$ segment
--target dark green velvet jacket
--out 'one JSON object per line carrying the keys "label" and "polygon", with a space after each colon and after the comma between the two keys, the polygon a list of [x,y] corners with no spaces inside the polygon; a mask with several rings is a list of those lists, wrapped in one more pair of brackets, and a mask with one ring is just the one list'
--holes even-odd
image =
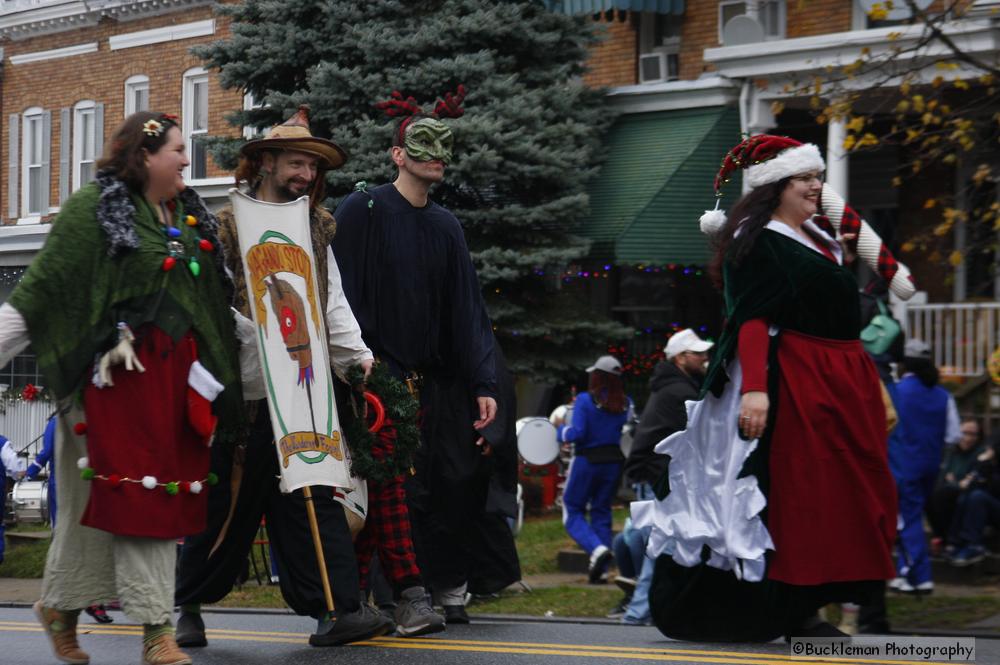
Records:
{"label": "dark green velvet jacket", "polygon": [[728,379],[723,367],[736,355],[739,332],[744,322],[762,317],[780,328],[818,337],[841,340],[857,339],[861,328],[859,298],[856,280],[850,271],[797,241],[774,231],[765,229],[756,240],[751,250],[738,267],[727,261],[724,266],[725,325],[704,383],[703,394],[709,390],[718,395]]}

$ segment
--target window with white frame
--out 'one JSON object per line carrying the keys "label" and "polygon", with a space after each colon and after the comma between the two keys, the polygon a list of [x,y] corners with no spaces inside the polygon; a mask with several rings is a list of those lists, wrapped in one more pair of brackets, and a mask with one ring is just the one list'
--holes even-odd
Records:
{"label": "window with white frame", "polygon": [[185,173],[185,178],[195,180],[207,177],[207,152],[201,139],[208,135],[208,72],[202,68],[195,68],[185,72],[183,83],[183,127],[190,164]]}
{"label": "window with white frame", "polygon": [[100,142],[103,138],[97,134],[96,105],[93,100],[85,100],[77,103],[74,107],[73,114],[73,191],[92,181],[96,171],[96,160],[100,150]]}
{"label": "window with white frame", "polygon": [[[876,3],[869,0],[854,0],[852,16],[852,29],[859,30],[887,27],[908,24],[914,21],[913,13],[906,1],[900,0],[889,5],[884,0],[880,3]],[[919,10],[927,10],[932,4],[932,0],[915,0],[915,4]],[[885,13],[880,13],[878,18],[873,18],[869,13],[876,4],[880,4]]]}
{"label": "window with white frame", "polygon": [[[763,29],[766,40],[785,39],[786,25],[785,0],[757,0],[758,12],[757,20]],[[723,37],[723,30],[728,21],[737,16],[746,15],[748,2],[741,0],[722,0],[719,4],[719,21],[718,28],[720,44],[724,44]]]}
{"label": "window with white frame", "polygon": [[149,110],[149,80],[148,76],[142,75],[134,75],[125,80],[125,117],[137,112]]}
{"label": "window with white frame", "polygon": [[46,185],[44,174],[49,146],[45,144],[44,119],[44,110],[34,106],[23,113],[23,150],[22,171],[23,175],[22,196],[22,216],[27,217],[39,216],[48,212],[43,189]]}
{"label": "window with white frame", "polygon": [[643,12],[640,17],[639,28],[639,83],[651,83],[675,80],[679,77],[679,61],[682,23],[683,17],[670,14],[651,12]]}
{"label": "window with white frame", "polygon": [[[246,111],[264,108],[265,104],[261,101],[258,101],[251,92],[246,92],[243,97],[243,109]],[[243,127],[243,136],[248,140],[252,139],[262,133],[262,128],[254,125],[249,125],[245,124]]]}

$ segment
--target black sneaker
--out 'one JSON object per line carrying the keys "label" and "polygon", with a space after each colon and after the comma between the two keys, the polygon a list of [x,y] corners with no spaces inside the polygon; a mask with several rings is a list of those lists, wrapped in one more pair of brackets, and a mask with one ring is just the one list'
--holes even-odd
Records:
{"label": "black sneaker", "polygon": [[391,632],[393,623],[366,603],[362,603],[359,610],[336,617],[332,619],[322,618],[318,621],[317,632],[309,636],[309,645],[314,646],[337,646],[355,642],[368,640]]}
{"label": "black sneaker", "polygon": [[175,632],[175,639],[179,647],[203,647],[207,646],[207,641],[204,622],[200,613],[194,613],[182,611],[177,621]]}
{"label": "black sneaker", "polygon": [[613,558],[613,554],[611,550],[604,545],[600,545],[594,551],[591,556],[588,571],[588,582],[591,584],[600,584],[605,583],[604,574],[606,568]]}
{"label": "black sneaker", "polygon": [[411,587],[402,591],[395,612],[396,633],[402,637],[412,637],[440,632],[446,629],[445,618],[436,613],[428,602],[426,593],[423,587]]}
{"label": "black sneaker", "polygon": [[612,610],[607,613],[606,617],[610,619],[621,619],[625,615],[630,601],[629,598],[623,598]]}
{"label": "black sneaker", "polygon": [[113,618],[108,615],[104,606],[102,605],[92,605],[85,608],[85,612],[95,620],[98,624],[108,624],[113,623]]}
{"label": "black sneaker", "polygon": [[443,605],[445,622],[450,625],[455,624],[470,624],[470,618],[464,606],[460,605]]}

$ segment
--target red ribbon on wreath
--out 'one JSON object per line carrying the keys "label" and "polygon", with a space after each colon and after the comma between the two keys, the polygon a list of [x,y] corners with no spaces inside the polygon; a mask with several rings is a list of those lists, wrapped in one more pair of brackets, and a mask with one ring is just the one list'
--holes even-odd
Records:
{"label": "red ribbon on wreath", "polygon": [[385,416],[386,416],[384,404],[376,394],[369,391],[364,391],[363,396],[366,401],[374,411],[375,417],[373,424],[369,426],[368,431],[374,434],[381,430],[385,422]]}
{"label": "red ribbon on wreath", "polygon": [[37,387],[30,383],[23,388],[22,394],[22,398],[26,401],[34,401],[38,395],[40,391]]}

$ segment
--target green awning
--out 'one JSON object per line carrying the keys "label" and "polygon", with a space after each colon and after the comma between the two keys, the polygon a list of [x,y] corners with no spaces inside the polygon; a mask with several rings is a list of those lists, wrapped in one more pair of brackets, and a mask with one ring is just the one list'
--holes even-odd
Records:
{"label": "green awning", "polygon": [[[591,212],[580,233],[594,242],[590,258],[622,264],[703,264],[707,262],[709,250],[707,239],[699,230],[699,217],[715,203],[713,181],[725,153],[740,141],[739,113],[735,107],[712,107],[696,109],[627,114],[617,120],[607,136],[608,157],[598,178],[590,188]],[[740,191],[740,178],[737,174],[725,188],[725,204],[734,202]]]}
{"label": "green awning", "polygon": [[684,15],[686,0],[546,0],[547,4],[552,11],[560,11],[567,14],[595,14],[615,9],[624,10],[653,12],[663,14]]}

